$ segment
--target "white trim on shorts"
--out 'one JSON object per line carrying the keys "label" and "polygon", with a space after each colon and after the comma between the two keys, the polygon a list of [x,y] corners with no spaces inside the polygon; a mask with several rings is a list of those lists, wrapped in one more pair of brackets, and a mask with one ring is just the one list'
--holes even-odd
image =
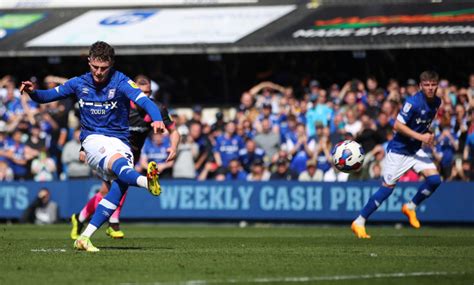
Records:
{"label": "white trim on shorts", "polygon": [[432,169],[437,169],[435,165],[427,155],[421,148],[413,155],[405,155],[392,152],[389,151],[386,155],[383,161],[383,170],[382,174],[384,182],[389,185],[395,185],[402,175],[406,173],[409,169],[413,168],[415,172],[419,173],[425,170]]}
{"label": "white trim on shorts", "polygon": [[[131,151],[129,146],[117,138],[97,134],[93,134],[87,136],[82,143],[82,145],[86,153],[86,160],[90,167],[96,171],[100,178],[106,181],[111,181],[116,179],[116,175],[111,171],[107,167],[110,160],[115,154],[120,154],[126,158],[130,166],[133,168],[133,154]],[[103,158],[105,160],[101,167],[100,162]]]}

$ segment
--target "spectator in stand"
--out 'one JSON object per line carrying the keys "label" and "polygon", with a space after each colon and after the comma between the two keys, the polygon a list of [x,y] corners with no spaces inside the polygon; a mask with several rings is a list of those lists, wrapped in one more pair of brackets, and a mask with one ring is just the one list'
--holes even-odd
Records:
{"label": "spectator in stand", "polygon": [[315,150],[312,157],[317,161],[317,168],[325,174],[331,167],[331,156],[330,152],[332,147],[331,142],[329,139],[328,131],[329,132],[328,128],[324,128],[321,126],[317,126],[317,130],[318,140],[315,147]]}
{"label": "spectator in stand", "polygon": [[81,149],[80,134],[80,129],[79,127],[74,130],[72,139],[66,143],[63,149],[62,154],[61,160],[64,165],[63,170],[65,170],[65,174],[68,179],[82,179],[90,177],[91,171],[89,165],[80,161],[79,157],[79,153]]}
{"label": "spectator in stand", "polygon": [[0,181],[3,182],[10,182],[14,180],[14,175],[13,171],[9,166],[7,160],[3,159],[0,155]]}
{"label": "spectator in stand", "polygon": [[289,168],[289,164],[288,160],[284,159],[279,159],[276,163],[276,171],[271,174],[270,179],[271,180],[279,180],[294,181],[298,179],[298,175],[293,171]]}
{"label": "spectator in stand", "polygon": [[256,142],[251,139],[247,139],[245,143],[245,148],[240,149],[239,152],[239,159],[243,167],[246,172],[250,172],[251,164],[252,166],[253,161],[258,160],[264,160],[265,155],[265,151],[261,148],[257,147]]}
{"label": "spectator in stand", "polygon": [[254,98],[252,94],[248,92],[244,92],[241,97],[241,104],[239,108],[243,111],[247,119],[251,121],[252,122],[254,122],[258,116],[260,112],[258,110],[255,106],[255,102]]}
{"label": "spectator in stand", "polygon": [[38,193],[38,197],[28,206],[23,214],[22,221],[26,223],[33,223],[39,225],[43,225],[56,223],[59,218],[59,208],[57,203],[51,200],[49,190],[46,188],[42,188]]}
{"label": "spectator in stand", "polygon": [[387,134],[389,133],[391,134],[393,129],[391,125],[390,124],[388,115],[386,113],[380,112],[377,118],[376,124],[376,128],[377,136],[381,139],[383,143],[388,141]]}
{"label": "spectator in stand", "polygon": [[257,133],[254,139],[258,147],[262,148],[265,152],[265,160],[267,161],[271,160],[272,156],[277,153],[280,147],[280,138],[279,134],[272,132],[269,120],[265,118],[262,122],[262,131]]}
{"label": "spectator in stand", "polygon": [[315,129],[316,123],[322,124],[323,126],[327,126],[333,116],[333,111],[327,104],[326,96],[326,92],[319,92],[319,96],[311,95],[310,99],[313,104],[312,108],[309,109],[306,114],[306,128],[308,136],[313,136],[316,131]]}
{"label": "spectator in stand", "polygon": [[239,150],[244,147],[244,143],[241,137],[235,134],[236,127],[234,122],[230,122],[226,125],[224,134],[216,138],[216,143],[214,147],[214,156],[215,160],[219,167],[227,168],[229,162],[233,159],[238,159],[239,155]]}
{"label": "spectator in stand", "polygon": [[195,123],[202,125],[202,109],[201,105],[195,105],[192,110],[193,110],[193,113],[191,118],[188,122],[188,126]]}
{"label": "spectator in stand", "polygon": [[248,173],[244,170],[242,168],[239,160],[236,159],[232,159],[229,164],[228,169],[226,176],[226,181],[245,181],[247,177]]}
{"label": "spectator in stand", "polygon": [[278,116],[272,113],[272,105],[269,103],[263,103],[262,108],[262,112],[257,118],[257,119],[254,124],[254,128],[257,132],[261,132],[262,130],[262,121],[266,119],[267,120],[269,121],[273,132],[278,133],[279,133],[279,123]]}
{"label": "spectator in stand", "polygon": [[32,223],[40,225],[48,224],[52,224],[57,222],[59,218],[59,208],[56,202],[52,201],[50,198],[50,191],[46,188],[42,188],[38,193],[37,197],[27,208],[23,214],[22,221],[28,223]]}
{"label": "spectator in stand", "polygon": [[224,120],[224,116],[222,112],[220,111],[215,114],[216,121],[212,126],[213,131],[214,130],[217,130],[222,133],[225,131],[226,122]]}
{"label": "spectator in stand", "polygon": [[369,152],[377,145],[382,144],[385,140],[376,130],[375,122],[367,115],[362,115],[361,119],[362,125],[362,130],[356,138],[356,140],[362,147],[365,152]]}
{"label": "spectator in stand", "polygon": [[212,151],[213,147],[211,142],[208,136],[202,133],[202,127],[201,123],[196,122],[192,122],[189,126],[189,134],[188,138],[190,138],[197,144],[198,148],[198,154],[194,161],[194,167],[197,172],[199,172],[203,169],[205,164],[213,160],[213,156]]}
{"label": "spectator in stand", "polygon": [[196,170],[194,166],[194,161],[199,154],[199,148],[198,144],[194,141],[192,137],[188,135],[184,137],[178,147],[176,159],[173,166],[173,178],[184,179],[196,179]]}
{"label": "spectator in stand", "polygon": [[352,110],[349,109],[345,114],[345,125],[344,127],[346,132],[351,133],[354,137],[358,136],[359,133],[362,129],[362,124],[360,120],[356,118],[356,112]]}
{"label": "spectator in stand", "polygon": [[440,168],[440,173],[444,180],[447,180],[451,175],[451,171],[452,171],[455,158],[455,153],[458,149],[458,145],[457,136],[451,132],[450,126],[444,126],[442,133],[437,137],[436,142],[437,151],[441,156],[441,161],[439,162]]}
{"label": "spectator in stand", "polygon": [[299,123],[296,128],[296,136],[287,136],[287,137],[282,146],[282,148],[286,150],[292,158],[291,160],[290,169],[295,172],[300,173],[306,169],[306,161],[311,158],[312,158],[316,149],[316,139],[314,136],[308,139],[305,125],[301,123]]}
{"label": "spectator in stand", "polygon": [[151,161],[155,161],[160,174],[160,178],[172,178],[171,168],[173,164],[173,161],[166,162],[167,158],[169,154],[167,150],[171,145],[170,141],[168,136],[161,133],[155,133],[151,135],[151,137],[146,140],[141,152],[140,161],[141,170],[146,170],[148,165]]}
{"label": "spectator in stand", "polygon": [[312,182],[323,181],[323,177],[324,175],[323,171],[317,168],[317,162],[313,159],[311,159],[306,162],[306,170],[301,173],[298,178],[298,181],[307,182]]}
{"label": "spectator in stand", "polygon": [[54,160],[50,156],[49,158],[45,148],[42,148],[37,158],[33,159],[31,165],[31,172],[33,176],[34,181],[41,182],[45,182],[54,180],[56,173],[56,164]]}
{"label": "spectator in stand", "polygon": [[419,86],[416,80],[414,79],[409,79],[407,80],[406,89],[406,95],[408,96],[412,96],[418,92],[419,90]]}
{"label": "spectator in stand", "polygon": [[28,178],[29,172],[27,163],[29,159],[25,154],[25,145],[22,140],[23,133],[19,130],[14,130],[12,137],[12,143],[9,147],[9,150],[7,156],[9,159],[11,164],[10,164],[14,172],[15,180],[24,180]]}
{"label": "spectator in stand", "polygon": [[268,181],[270,178],[271,174],[266,168],[263,161],[261,160],[255,160],[252,165],[251,170],[251,171],[247,176],[247,181]]}

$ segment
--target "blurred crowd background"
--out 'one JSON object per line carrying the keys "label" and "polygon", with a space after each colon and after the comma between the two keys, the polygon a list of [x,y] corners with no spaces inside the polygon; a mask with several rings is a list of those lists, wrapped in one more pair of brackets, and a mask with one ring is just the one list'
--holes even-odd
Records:
{"label": "blurred crowd background", "polygon": [[[380,180],[383,160],[387,143],[393,136],[393,126],[399,110],[407,97],[419,91],[419,83],[416,77],[403,81],[393,78],[382,85],[374,75],[366,78],[353,79],[341,84],[329,82],[323,85],[316,77],[301,81],[301,86],[287,86],[268,81],[262,81],[241,94],[239,103],[231,106],[209,108],[203,105],[188,105],[186,109],[167,106],[182,138],[175,164],[164,165],[166,169],[161,175],[162,179],[228,180],[261,181],[279,179],[287,180],[318,181]],[[21,96],[19,90],[20,80],[10,75],[4,75],[0,80],[0,181],[26,180],[45,181],[88,178],[94,175],[87,165],[79,161],[79,151],[80,147],[76,103],[71,99],[45,104],[36,104],[27,96]],[[470,181],[474,180],[474,73],[463,82],[453,83],[443,76],[439,83],[438,95],[443,101],[432,127],[432,131],[436,136],[436,146],[423,146],[425,150],[437,165],[445,181],[459,180]],[[362,171],[349,174],[338,172],[331,164],[331,148],[338,142],[345,139],[355,140],[363,146],[366,156]],[[166,133],[151,135],[143,148],[140,161],[135,167],[142,172],[150,159],[161,163],[166,159],[169,140]],[[26,78],[34,81],[39,89],[53,88],[68,80],[58,75]],[[168,95],[153,81],[153,96],[169,105]],[[400,181],[417,181],[422,178],[411,170],[402,177]]]}

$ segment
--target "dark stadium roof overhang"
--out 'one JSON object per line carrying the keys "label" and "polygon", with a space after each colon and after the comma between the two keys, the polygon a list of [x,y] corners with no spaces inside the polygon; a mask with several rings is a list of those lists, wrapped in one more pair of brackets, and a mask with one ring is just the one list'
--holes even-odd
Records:
{"label": "dark stadium roof overhang", "polygon": [[[474,3],[467,1],[433,3],[429,1],[381,1],[376,4],[363,0],[355,1],[333,0],[308,3],[300,1],[261,1],[244,5],[198,6],[203,16],[176,22],[176,17],[191,11],[186,7],[97,8],[5,10],[0,13],[0,30],[2,26],[2,17],[17,20],[0,34],[0,57],[27,56],[74,56],[87,53],[88,46],[92,39],[104,39],[113,43],[119,55],[162,54],[197,54],[263,52],[290,52],[336,50],[352,50],[474,47]],[[140,18],[137,22],[120,22],[122,14],[131,12]],[[225,18],[229,26],[220,27],[213,13]],[[127,33],[134,36],[134,45],[122,40]],[[194,26],[209,26],[212,31],[201,31]],[[245,14],[245,25],[236,25],[242,18]],[[131,33],[129,24],[139,27]],[[79,27],[91,24],[92,26],[81,31]],[[147,28],[146,21],[154,24]],[[250,13],[246,9],[259,10]],[[165,33],[170,30],[176,34]]]}

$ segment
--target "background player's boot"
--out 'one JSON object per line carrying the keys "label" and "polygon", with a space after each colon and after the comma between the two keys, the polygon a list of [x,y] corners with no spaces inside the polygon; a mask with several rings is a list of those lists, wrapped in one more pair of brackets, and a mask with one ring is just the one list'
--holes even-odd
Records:
{"label": "background player's boot", "polygon": [[407,205],[408,204],[404,204],[402,208],[402,213],[406,215],[408,217],[409,221],[410,224],[413,228],[418,229],[421,227],[419,220],[417,219],[415,210],[410,210]]}
{"label": "background player's boot", "polygon": [[157,167],[156,162],[153,161],[148,164],[147,174],[148,184],[148,189],[151,194],[157,196],[161,194],[161,187],[159,183],[159,175]]}
{"label": "background player's boot", "polygon": [[75,240],[74,245],[74,249],[87,251],[88,252],[96,252],[100,251],[99,249],[92,244],[89,238],[82,236],[80,236]]}
{"label": "background player's boot", "polygon": [[356,237],[364,239],[370,239],[371,237],[371,236],[367,234],[364,226],[360,226],[355,224],[355,222],[353,222],[351,226],[351,228],[353,232],[356,236]]}
{"label": "background player's boot", "polygon": [[118,225],[117,223],[115,227],[111,224],[108,228],[107,227],[106,234],[112,238],[116,239],[120,239],[124,238],[124,232],[119,229]]}
{"label": "background player's boot", "polygon": [[71,239],[75,240],[79,237],[80,233],[81,232],[83,227],[83,223],[79,222],[77,214],[73,214],[71,217],[71,223],[72,227],[70,235]]}

